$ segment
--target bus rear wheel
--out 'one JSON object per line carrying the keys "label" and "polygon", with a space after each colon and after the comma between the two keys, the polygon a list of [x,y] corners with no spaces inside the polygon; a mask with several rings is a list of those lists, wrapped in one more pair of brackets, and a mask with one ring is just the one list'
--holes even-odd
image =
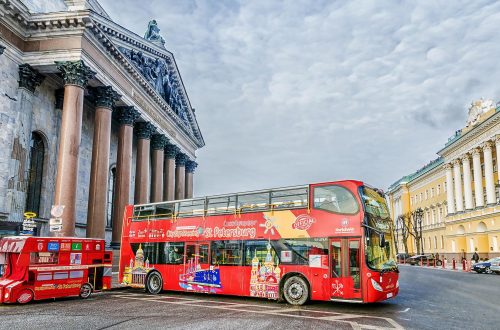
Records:
{"label": "bus rear wheel", "polygon": [[154,271],[148,275],[146,282],[146,291],[152,294],[157,294],[161,292],[163,285],[163,281],[161,276],[158,272]]}
{"label": "bus rear wheel", "polygon": [[308,286],[306,282],[302,277],[298,276],[293,276],[288,278],[285,283],[283,288],[285,300],[292,305],[302,305],[308,301],[309,295],[309,290]]}
{"label": "bus rear wheel", "polygon": [[28,289],[24,289],[26,290],[23,290],[19,293],[17,298],[17,302],[21,304],[25,304],[28,303],[32,301],[34,297],[34,295],[32,291]]}
{"label": "bus rear wheel", "polygon": [[82,299],[86,299],[90,296],[92,292],[92,288],[90,284],[86,283],[82,285],[80,289],[80,293],[79,295]]}

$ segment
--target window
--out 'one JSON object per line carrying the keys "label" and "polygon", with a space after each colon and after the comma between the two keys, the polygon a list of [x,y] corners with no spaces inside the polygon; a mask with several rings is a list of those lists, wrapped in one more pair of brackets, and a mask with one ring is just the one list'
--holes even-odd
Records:
{"label": "window", "polygon": [[45,147],[41,135],[33,131],[30,144],[30,160],[28,174],[28,182],[26,198],[26,206],[25,211],[35,212],[38,216],[40,212],[40,205],[43,174],[43,166],[45,154]]}
{"label": "window", "polygon": [[314,188],[314,207],[319,209],[334,213],[349,214],[356,214],[359,210],[358,202],[352,193],[347,189],[340,186],[334,185],[332,186],[322,186]]}
{"label": "window", "polygon": [[55,272],[53,276],[54,281],[55,280],[66,279],[68,278],[68,272]]}
{"label": "window", "polygon": [[116,168],[117,167],[113,167],[110,171],[109,176],[108,190],[107,203],[107,221],[106,226],[110,228],[112,227],[112,222],[114,210],[113,204],[115,194]]}
{"label": "window", "polygon": [[[328,242],[326,238],[316,238],[314,239],[307,238],[303,239],[288,239],[276,241],[272,241],[271,243],[277,253],[281,257],[281,264],[292,264],[309,265],[310,256],[328,255]],[[288,258],[284,258],[284,256],[289,256]]]}
{"label": "window", "polygon": [[192,200],[182,201],[177,204],[178,206],[177,216],[180,217],[203,216],[205,211],[205,200],[204,198],[202,199],[196,199]]}
{"label": "window", "polygon": [[82,270],[78,270],[74,271],[70,271],[70,275],[69,273],[71,279],[78,278],[82,278],[84,273],[84,271]]}
{"label": "window", "polygon": [[434,188],[431,188],[431,198],[434,197]]}
{"label": "window", "polygon": [[52,280],[52,273],[39,273],[37,276],[37,281],[45,281]]}
{"label": "window", "polygon": [[58,252],[32,252],[30,255],[30,263],[33,264],[57,264],[58,262]]}
{"label": "window", "polygon": [[165,264],[181,264],[185,261],[183,260],[184,250],[184,243],[182,242],[168,242],[170,243],[165,243],[164,250],[166,260]]}
{"label": "window", "polygon": [[279,260],[277,255],[276,255],[275,251],[271,245],[268,241],[245,241],[245,265],[251,266],[254,258],[256,258],[259,263],[269,262],[273,262],[273,264],[277,264]]}
{"label": "window", "polygon": [[425,200],[429,199],[428,198],[428,190],[425,190]]}
{"label": "window", "polygon": [[440,191],[441,187],[439,184],[437,187],[437,194],[438,196],[441,192],[441,189]]}
{"label": "window", "polygon": [[242,265],[242,241],[229,240],[227,241],[215,241],[211,243],[211,253],[212,257],[211,261],[212,265]]}

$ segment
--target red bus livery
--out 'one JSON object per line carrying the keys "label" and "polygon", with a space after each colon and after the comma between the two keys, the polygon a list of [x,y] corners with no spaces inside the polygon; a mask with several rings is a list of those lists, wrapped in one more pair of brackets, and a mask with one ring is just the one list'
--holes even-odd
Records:
{"label": "red bus livery", "polygon": [[163,290],[172,290],[259,297],[282,300],[299,305],[310,299],[361,302],[377,302],[396,296],[399,290],[398,271],[393,250],[392,224],[383,193],[358,181],[340,181],[301,186],[130,206],[125,211],[122,238],[119,279],[122,284],[144,288],[153,295]]}
{"label": "red bus livery", "polygon": [[0,303],[27,303],[32,300],[36,300],[69,296],[79,296],[83,298],[88,298],[92,292],[111,288],[112,272],[112,251],[105,251],[105,241],[100,239],[39,237],[5,237],[0,239]]}

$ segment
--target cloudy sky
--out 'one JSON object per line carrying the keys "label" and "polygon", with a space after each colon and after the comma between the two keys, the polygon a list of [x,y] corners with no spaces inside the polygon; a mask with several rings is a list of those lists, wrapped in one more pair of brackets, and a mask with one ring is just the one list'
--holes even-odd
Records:
{"label": "cloudy sky", "polygon": [[166,47],[174,54],[207,145],[197,153],[199,166],[195,174],[195,195],[201,195],[240,191],[350,178],[362,180],[384,189],[403,175],[409,174],[436,157],[436,153],[453,133],[464,126],[470,101],[483,97],[500,101],[500,46],[498,30],[500,23],[500,1],[309,1],[302,0],[278,1],[262,0],[242,1],[202,0],[99,0],[114,21],[143,36],[149,20],[155,18],[166,41]]}

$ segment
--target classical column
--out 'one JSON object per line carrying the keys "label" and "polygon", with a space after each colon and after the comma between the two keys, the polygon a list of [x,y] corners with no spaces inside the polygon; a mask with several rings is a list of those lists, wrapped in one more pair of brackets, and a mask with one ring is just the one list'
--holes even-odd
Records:
{"label": "classical column", "polygon": [[147,122],[140,122],[136,124],[135,131],[136,137],[138,138],[137,147],[136,173],[135,180],[135,189],[134,204],[139,204],[148,203],[149,180],[150,142],[151,137],[155,129],[151,123]]}
{"label": "classical column", "polygon": [[130,204],[130,192],[132,172],[132,157],[133,153],[132,149],[133,141],[133,126],[134,122],[139,116],[138,111],[132,106],[125,106],[116,108],[115,112],[118,123],[120,124],[118,142],[115,189],[113,205],[114,212],[112,222],[112,241],[111,246],[119,249],[121,240],[124,210],[126,205]]}
{"label": "classical column", "polygon": [[111,86],[104,86],[95,88],[96,104],[94,123],[93,142],[91,166],[88,205],[86,237],[105,239],[105,234],[108,185],[109,161],[112,113],[114,102],[119,99],[119,95],[113,90]]}
{"label": "classical column", "polygon": [[152,177],[151,202],[159,202],[163,201],[163,185],[164,157],[164,149],[168,141],[165,135],[161,134],[154,134],[152,137],[151,143],[153,151],[152,154]]}
{"label": "classical column", "polygon": [[186,155],[182,153],[178,153],[176,156],[175,162],[176,166],[175,175],[175,199],[177,200],[186,198],[185,197],[185,165],[187,160],[187,156]]}
{"label": "classical column", "polygon": [[496,135],[495,137],[496,155],[496,159],[498,179],[498,183],[500,184],[500,135]]}
{"label": "classical column", "polygon": [[474,186],[476,207],[484,207],[483,182],[482,178],[481,157],[481,149],[477,148],[473,150],[472,149],[473,166]]}
{"label": "classical column", "polygon": [[459,212],[463,211],[463,197],[462,186],[460,161],[456,160],[453,162],[454,180],[455,199],[456,205],[456,211]]}
{"label": "classical column", "polygon": [[172,144],[167,144],[164,152],[165,156],[164,173],[164,185],[163,200],[170,201],[175,199],[175,160],[176,156],[179,151],[178,147]]}
{"label": "classical column", "polygon": [[487,204],[492,205],[496,204],[496,199],[495,186],[493,172],[492,149],[492,143],[488,141],[482,145],[483,152],[485,171],[486,194]]}
{"label": "classical column", "polygon": [[74,62],[56,62],[57,68],[61,71],[64,82],[64,98],[62,116],[62,122],[59,137],[59,143],[57,167],[57,172],[55,180],[55,187],[54,206],[63,212],[56,212],[61,214],[62,224],[61,231],[54,232],[50,233],[55,236],[75,236],[76,206],[76,194],[78,183],[79,148],[81,139],[82,120],[84,93],[84,89],[89,79],[94,77],[95,73],[81,61]]}
{"label": "classical column", "polygon": [[186,162],[185,169],[185,198],[192,198],[193,196],[193,176],[195,169],[196,168],[198,164],[194,161],[189,160]]}
{"label": "classical column", "polygon": [[472,181],[470,163],[470,158],[468,154],[465,154],[462,158],[463,174],[464,186],[465,208],[467,210],[472,210],[474,206],[473,207],[472,186]]}
{"label": "classical column", "polygon": [[455,206],[454,195],[453,190],[454,192],[453,183],[453,178],[452,165],[448,163],[449,164],[445,164],[446,179],[447,193],[447,202],[448,214],[452,214],[455,213]]}

